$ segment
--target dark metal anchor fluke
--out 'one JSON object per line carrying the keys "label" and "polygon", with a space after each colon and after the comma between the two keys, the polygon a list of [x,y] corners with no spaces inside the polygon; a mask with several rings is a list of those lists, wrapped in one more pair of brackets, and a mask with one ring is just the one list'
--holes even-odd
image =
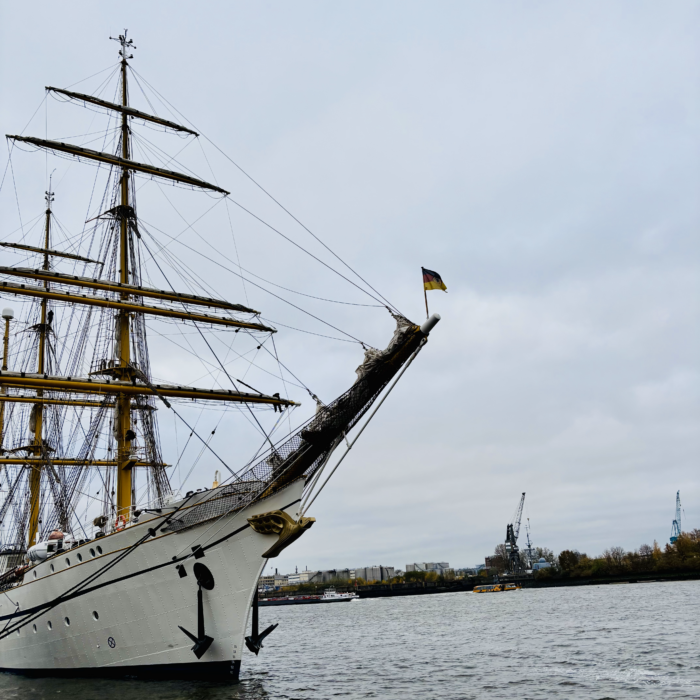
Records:
{"label": "dark metal anchor fluke", "polygon": [[262,633],[259,633],[258,606],[258,592],[256,591],[253,601],[252,609],[253,607],[252,631],[251,635],[245,638],[245,642],[248,649],[257,656],[263,646],[262,642],[272,631],[278,627],[279,623],[268,626]]}
{"label": "dark metal anchor fluke", "polygon": [[[197,605],[198,620],[197,627],[197,637],[181,626],[178,626],[180,630],[188,636],[194,643],[192,650],[198,659],[201,659],[213,642],[213,638],[205,634],[202,586],[207,587],[201,579],[198,582]],[[213,588],[213,578],[211,587]]]}
{"label": "dark metal anchor fluke", "polygon": [[252,635],[245,638],[245,642],[248,650],[257,655],[263,646],[262,642],[273,630],[277,628],[279,623],[268,626],[260,635]]}

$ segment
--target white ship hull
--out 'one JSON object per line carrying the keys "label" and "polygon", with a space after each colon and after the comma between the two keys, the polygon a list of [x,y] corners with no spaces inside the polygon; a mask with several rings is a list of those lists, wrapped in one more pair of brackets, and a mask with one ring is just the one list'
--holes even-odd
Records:
{"label": "white ship hull", "polygon": [[[36,618],[0,641],[0,670],[42,675],[156,676],[172,678],[193,677],[237,679],[243,649],[246,626],[255,590],[266,561],[261,555],[276,541],[276,536],[258,534],[246,520],[253,515],[280,509],[296,520],[303,486],[302,478],[240,512],[178,532],[158,532],[91,583],[54,607],[53,601],[118,556],[163,521],[169,511],[152,518],[144,518],[135,525],[54,556],[25,572],[23,583],[0,594],[0,630],[9,628],[20,620]],[[214,640],[200,660],[194,655],[192,641],[179,629],[180,625],[197,636],[198,616],[197,597],[198,585],[192,570],[196,561],[205,565],[214,577],[214,588],[202,591],[205,633]],[[191,551],[200,545],[205,556],[195,559]],[[181,578],[180,564],[188,575]]]}

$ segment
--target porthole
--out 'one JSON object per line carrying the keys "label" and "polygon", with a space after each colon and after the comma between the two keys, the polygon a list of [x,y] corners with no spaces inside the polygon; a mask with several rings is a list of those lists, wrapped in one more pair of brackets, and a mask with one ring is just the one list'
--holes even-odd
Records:
{"label": "porthole", "polygon": [[66,565],[69,566],[70,566],[70,559],[68,558],[66,558]]}
{"label": "porthole", "polygon": [[65,617],[64,620],[66,626],[70,626],[70,621],[69,617]]}
{"label": "porthole", "polygon": [[78,561],[81,562],[82,562],[83,558],[82,559],[82,554],[78,553],[77,556]]}
{"label": "porthole", "polygon": [[93,611],[92,614],[92,616],[94,620],[98,620],[99,619],[99,615],[97,611]]}
{"label": "porthole", "polygon": [[37,627],[35,623],[33,626],[33,632],[36,633],[37,633]]}
{"label": "porthole", "polygon": [[50,567],[51,572],[53,573],[55,570],[54,564],[51,564]]}
{"label": "porthole", "polygon": [[102,548],[99,546],[97,546],[97,552],[100,554],[102,554]]}
{"label": "porthole", "polygon": [[52,629],[52,625],[51,621],[48,621],[47,624],[48,629],[50,630]]}
{"label": "porthole", "polygon": [[91,547],[90,552],[91,556],[94,557],[96,556],[95,550],[92,548]]}

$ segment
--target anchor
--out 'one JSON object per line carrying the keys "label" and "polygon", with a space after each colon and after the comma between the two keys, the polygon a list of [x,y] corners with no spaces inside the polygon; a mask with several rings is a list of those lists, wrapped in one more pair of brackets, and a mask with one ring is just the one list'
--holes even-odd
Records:
{"label": "anchor", "polygon": [[278,627],[279,623],[268,626],[262,633],[259,633],[258,602],[258,591],[256,590],[253,601],[253,605],[252,634],[244,639],[248,650],[257,655],[263,646],[262,641],[273,631]]}
{"label": "anchor", "polygon": [[191,649],[197,658],[201,659],[215,639],[205,634],[205,628],[203,606],[203,597],[202,588],[209,590],[214,589],[214,579],[209,569],[198,561],[194,566],[193,571],[198,583],[197,602],[197,613],[198,617],[197,626],[197,637],[181,626],[178,626],[180,630],[188,636],[195,644]]}

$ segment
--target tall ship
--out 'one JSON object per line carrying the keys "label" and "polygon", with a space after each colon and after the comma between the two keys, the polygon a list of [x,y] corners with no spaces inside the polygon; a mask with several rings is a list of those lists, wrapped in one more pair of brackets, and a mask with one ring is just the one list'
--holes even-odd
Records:
{"label": "tall ship", "polygon": [[[180,162],[153,147],[148,159],[139,129],[149,128],[196,142],[196,129],[132,106],[130,93],[138,76],[131,65],[133,42],[125,33],[116,40],[121,44],[110,95],[47,87],[47,95],[95,112],[109,126],[87,144],[25,135],[8,135],[11,171],[4,184],[16,183],[13,163],[39,157],[48,164],[61,156],[73,161],[60,182],[71,207],[87,205],[88,219],[81,233],[69,234],[57,216],[56,186],[49,186],[38,217],[22,226],[15,238],[3,231],[0,288],[3,339],[0,400],[0,670],[40,675],[237,679],[245,649],[257,654],[272,628],[258,630],[256,585],[265,565],[306,532],[315,522],[307,510],[397,381],[423,347],[439,316],[434,315],[418,326],[387,304],[396,326],[386,349],[367,348],[353,385],[328,404],[316,399],[315,413],[295,428],[288,417],[299,404],[279,384],[263,392],[232,375],[229,366],[234,341],[276,355],[274,326],[257,310],[214,293],[208,281],[178,267],[165,242],[157,246],[159,229],[139,216],[138,199],[179,186],[216,200],[230,196],[225,189],[174,165]],[[211,351],[209,386],[199,387],[153,376],[148,334],[156,321],[182,329]],[[227,413],[242,426],[262,433],[261,446],[250,459],[219,451],[191,415],[192,407]],[[222,475],[205,487],[181,492],[163,455],[173,453],[173,444],[162,445],[160,433],[166,416],[200,452],[183,471],[193,472],[203,454],[210,479],[213,464]],[[71,183],[87,164],[97,167],[96,184],[81,193],[71,191]],[[193,234],[191,222],[177,237],[182,241]]]}

